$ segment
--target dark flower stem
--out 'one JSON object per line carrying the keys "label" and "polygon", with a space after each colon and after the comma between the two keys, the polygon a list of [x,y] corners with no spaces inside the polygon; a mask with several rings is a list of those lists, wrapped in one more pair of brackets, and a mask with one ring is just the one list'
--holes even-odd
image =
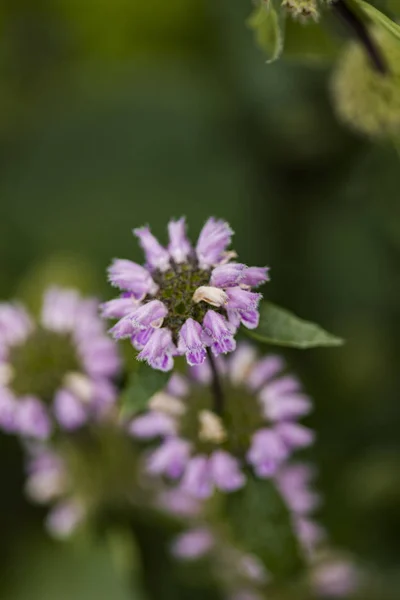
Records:
{"label": "dark flower stem", "polygon": [[207,353],[212,373],[212,382],[211,384],[214,402],[213,409],[217,415],[222,416],[223,412],[224,404],[224,396],[220,378],[214,356],[212,354],[210,348],[207,348]]}
{"label": "dark flower stem", "polygon": [[345,22],[353,34],[364,48],[369,57],[374,68],[383,75],[388,74],[388,67],[380,50],[376,43],[371,36],[366,25],[362,20],[348,5],[344,0],[334,0],[332,3],[332,8],[343,22]]}

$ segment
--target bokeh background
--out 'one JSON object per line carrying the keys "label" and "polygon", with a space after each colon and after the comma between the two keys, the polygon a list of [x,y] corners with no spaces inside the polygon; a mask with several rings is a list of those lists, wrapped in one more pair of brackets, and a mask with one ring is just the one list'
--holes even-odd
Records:
{"label": "bokeh background", "polygon": [[[1,0],[0,11],[0,298],[21,297],[35,307],[46,282],[69,283],[105,298],[111,295],[104,274],[111,257],[141,258],[130,228],[147,223],[162,237],[169,217],[186,215],[194,237],[209,214],[227,219],[236,231],[235,247],[244,262],[271,265],[272,280],[266,290],[266,296],[348,340],[344,348],[285,353],[316,401],[311,423],[319,435],[312,457],[320,472],[318,483],[326,499],[320,515],[336,545],[355,554],[362,565],[376,576],[370,600],[394,600],[400,597],[399,545],[400,533],[400,301],[400,250],[399,157],[392,147],[360,139],[336,120],[329,93],[330,63],[300,64],[288,58],[268,67],[244,22],[252,6],[245,0]],[[0,598],[4,600],[125,599],[129,597],[106,548],[84,544],[78,548],[49,541],[42,529],[43,513],[24,500],[22,458],[16,441],[0,435]]]}

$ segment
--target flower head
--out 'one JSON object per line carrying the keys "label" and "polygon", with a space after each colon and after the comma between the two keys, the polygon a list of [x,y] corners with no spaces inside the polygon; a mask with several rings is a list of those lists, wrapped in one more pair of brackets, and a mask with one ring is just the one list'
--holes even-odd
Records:
{"label": "flower head", "polygon": [[97,314],[98,303],[90,299],[83,299],[75,291],[52,288],[45,295],[40,319],[36,322],[19,304],[0,304],[0,427],[5,431],[17,433],[24,437],[46,439],[56,425],[63,429],[75,429],[86,423],[89,418],[98,418],[106,413],[116,396],[112,381],[119,369],[119,360],[115,344],[104,334],[102,321]]}
{"label": "flower head", "polygon": [[286,10],[294,19],[302,22],[306,22],[310,20],[318,21],[319,17],[319,9],[317,0],[283,0],[282,5]]}
{"label": "flower head", "polygon": [[138,358],[147,361],[153,368],[165,371],[172,370],[175,355],[185,355],[189,365],[201,365],[205,360],[208,346],[215,356],[234,351],[236,344],[234,337],[240,323],[249,328],[257,327],[259,318],[258,305],[262,295],[251,290],[268,281],[268,268],[247,266],[233,261],[236,254],[227,250],[234,232],[225,221],[210,218],[205,224],[194,248],[187,238],[185,220],[181,218],[168,224],[169,242],[166,249],[160,244],[147,227],[133,230],[145,254],[146,265],[142,266],[130,261],[118,259],[113,262],[108,272],[110,282],[122,291],[121,297],[103,304],[103,317],[119,319],[111,331],[115,339],[129,338],[133,346],[140,351]]}
{"label": "flower head", "polygon": [[245,485],[246,477],[243,468],[247,463],[260,478],[270,478],[276,475],[293,451],[311,444],[313,440],[313,432],[296,421],[311,410],[311,400],[302,392],[299,380],[291,375],[282,375],[283,362],[280,357],[270,356],[258,359],[253,347],[242,343],[229,358],[219,357],[216,362],[224,393],[224,409],[217,415],[213,403],[214,399],[210,386],[212,375],[208,361],[189,369],[187,376],[174,374],[164,391],[156,395],[149,403],[150,410],[133,420],[130,426],[130,433],[140,439],[161,439],[161,443],[156,449],[151,451],[146,464],[147,471],[180,481],[180,488],[196,498],[208,498],[216,488],[225,492],[232,492]]}

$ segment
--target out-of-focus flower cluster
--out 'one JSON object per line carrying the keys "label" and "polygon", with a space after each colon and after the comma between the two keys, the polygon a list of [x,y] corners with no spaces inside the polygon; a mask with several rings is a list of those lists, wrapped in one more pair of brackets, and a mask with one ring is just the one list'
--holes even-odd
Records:
{"label": "out-of-focus flower cluster", "polygon": [[194,249],[187,238],[184,219],[169,222],[169,247],[163,248],[146,227],[134,231],[146,255],[145,267],[126,260],[115,260],[109,270],[109,280],[123,291],[121,296],[100,306],[104,317],[120,319],[111,330],[115,339],[128,338],[151,368],[171,371],[176,356],[185,355],[188,365],[185,372],[173,372],[165,388],[160,389],[136,409],[140,412],[127,422],[118,409],[118,393],[123,391],[124,378],[116,343],[105,334],[97,301],[83,298],[75,291],[52,288],[45,295],[40,318],[34,319],[19,303],[0,304],[0,428],[21,438],[26,458],[26,493],[32,501],[50,506],[45,525],[55,537],[66,538],[80,527],[106,515],[144,510],[164,513],[179,521],[178,533],[171,536],[168,553],[178,561],[205,561],[227,600],[259,600],[265,597],[270,584],[277,584],[268,564],[231,531],[227,515],[221,514],[220,503],[248,490],[247,480],[272,487],[286,513],[288,529],[297,541],[307,565],[306,583],[321,596],[346,596],[357,584],[357,575],[350,562],[329,553],[326,534],[313,517],[321,501],[310,485],[315,471],[305,464],[290,462],[294,453],[313,444],[314,432],[299,422],[312,410],[311,400],[304,392],[297,377],[286,371],[282,357],[274,355],[259,357],[253,345],[235,342],[240,323],[250,329],[258,326],[260,294],[251,290],[267,280],[267,269],[234,262],[235,254],[227,249],[233,233],[225,221],[207,220]]}
{"label": "out-of-focus flower cluster", "polygon": [[188,369],[187,377],[177,374],[172,376],[165,390],[155,395],[150,401],[150,411],[134,419],[130,426],[130,432],[138,439],[162,439],[161,443],[147,458],[147,471],[152,474],[165,475],[170,478],[180,480],[182,489],[195,496],[202,498],[209,497],[215,488],[229,493],[245,485],[246,479],[244,468],[248,464],[260,478],[269,478],[275,475],[294,450],[309,446],[314,440],[313,432],[296,421],[310,412],[312,406],[309,398],[305,395],[297,378],[290,374],[281,375],[285,364],[281,357],[272,355],[258,359],[255,349],[247,344],[241,344],[233,355],[226,359],[220,356],[216,366],[219,372],[224,396],[224,405],[219,415],[215,410],[212,389],[212,372],[208,363]]}
{"label": "out-of-focus flower cluster", "polygon": [[81,298],[76,291],[52,288],[45,295],[40,317],[36,320],[18,303],[0,303],[0,426],[3,430],[28,437],[46,439],[56,427],[69,430],[79,428],[90,420],[102,418],[115,401],[117,393],[112,380],[121,368],[116,347],[105,334],[103,324],[98,315],[98,304],[96,300]]}

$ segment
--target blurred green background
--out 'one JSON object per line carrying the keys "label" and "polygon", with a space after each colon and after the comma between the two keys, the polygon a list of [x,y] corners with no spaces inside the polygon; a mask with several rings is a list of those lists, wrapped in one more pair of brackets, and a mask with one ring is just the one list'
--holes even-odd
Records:
{"label": "blurred green background", "polygon": [[[400,532],[400,375],[400,249],[399,158],[390,146],[376,145],[352,135],[336,121],[329,97],[330,65],[302,65],[286,60],[268,67],[244,23],[252,6],[245,0],[2,0],[0,11],[0,298],[20,296],[35,305],[46,282],[75,283],[88,292],[110,297],[104,270],[112,257],[141,258],[130,228],[147,223],[162,237],[169,217],[185,214],[194,237],[209,214],[228,219],[236,232],[234,246],[245,263],[271,265],[272,281],[264,291],[269,298],[347,339],[342,349],[287,352],[290,365],[299,372],[316,405],[310,423],[319,434],[312,456],[320,471],[319,485],[326,499],[320,514],[336,545],[354,553],[378,579],[371,600],[400,598],[399,546]],[[0,436],[0,596],[1,600],[125,599],[129,597],[105,549],[85,546],[76,549],[49,541],[42,529],[42,511],[29,505],[23,497],[23,465],[16,441]]]}

